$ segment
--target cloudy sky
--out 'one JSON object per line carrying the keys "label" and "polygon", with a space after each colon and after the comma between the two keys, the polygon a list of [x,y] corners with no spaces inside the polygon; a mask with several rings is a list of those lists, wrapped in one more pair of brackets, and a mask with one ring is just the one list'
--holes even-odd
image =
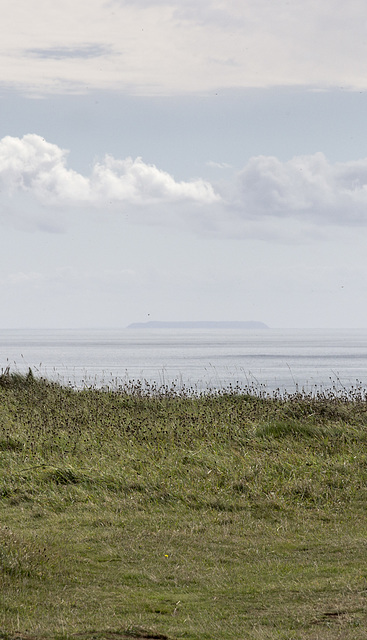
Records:
{"label": "cloudy sky", "polygon": [[201,0],[66,0],[56,3],[45,0],[2,0],[2,36],[0,44],[0,279],[1,327],[123,327],[132,322],[152,320],[260,320],[272,327],[367,327],[367,8],[363,0]]}

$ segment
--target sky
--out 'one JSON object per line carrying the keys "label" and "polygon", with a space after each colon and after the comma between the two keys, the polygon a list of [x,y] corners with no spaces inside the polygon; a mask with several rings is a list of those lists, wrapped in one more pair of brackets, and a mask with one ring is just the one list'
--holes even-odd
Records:
{"label": "sky", "polygon": [[363,0],[291,0],[77,0],[52,3],[47,0],[0,0],[3,5],[0,55],[0,328],[120,328],[133,322],[189,320],[259,320],[274,328],[367,328],[367,8]]}

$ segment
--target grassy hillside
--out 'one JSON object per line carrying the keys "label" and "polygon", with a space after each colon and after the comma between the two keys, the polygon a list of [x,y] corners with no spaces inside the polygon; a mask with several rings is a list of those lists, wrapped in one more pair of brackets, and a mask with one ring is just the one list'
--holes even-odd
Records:
{"label": "grassy hillside", "polygon": [[357,640],[366,638],[367,554],[367,405],[363,390],[356,389],[348,394],[324,393],[313,396],[262,397],[231,391],[198,397],[184,391],[143,389],[138,385],[116,391],[88,389],[78,391],[36,379],[6,372],[0,379],[0,638],[53,638],[100,639],[145,638],[243,640],[248,639]]}

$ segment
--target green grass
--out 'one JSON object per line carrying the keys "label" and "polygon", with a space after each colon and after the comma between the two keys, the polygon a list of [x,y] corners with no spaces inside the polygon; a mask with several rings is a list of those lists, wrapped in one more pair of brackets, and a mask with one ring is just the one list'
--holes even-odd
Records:
{"label": "green grass", "polygon": [[363,390],[269,397],[232,390],[198,396],[184,390],[145,388],[137,384],[115,391],[92,389],[77,390],[7,371],[0,376],[0,640],[47,638],[103,639],[144,638],[243,640],[357,640],[366,638],[367,553],[367,402]]}

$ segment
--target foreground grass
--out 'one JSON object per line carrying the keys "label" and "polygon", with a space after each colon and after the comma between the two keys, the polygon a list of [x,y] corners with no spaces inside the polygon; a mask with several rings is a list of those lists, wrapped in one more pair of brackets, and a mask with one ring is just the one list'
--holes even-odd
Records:
{"label": "foreground grass", "polygon": [[198,397],[183,392],[149,390],[144,392],[138,387],[116,391],[89,389],[78,391],[32,378],[5,373],[0,380],[0,638],[45,638],[114,639],[131,637],[236,640],[248,639],[329,640],[358,640],[366,637],[367,568],[365,563],[367,520],[367,403],[362,390],[339,397],[334,393],[283,398],[256,397],[235,391]]}

